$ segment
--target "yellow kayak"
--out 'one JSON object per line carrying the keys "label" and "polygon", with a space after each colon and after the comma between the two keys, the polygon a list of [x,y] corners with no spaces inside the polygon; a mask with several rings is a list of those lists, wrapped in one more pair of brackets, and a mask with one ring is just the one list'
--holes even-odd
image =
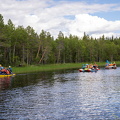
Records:
{"label": "yellow kayak", "polygon": [[3,75],[5,74],[0,74],[0,77],[5,77],[14,76],[16,74],[9,74]]}

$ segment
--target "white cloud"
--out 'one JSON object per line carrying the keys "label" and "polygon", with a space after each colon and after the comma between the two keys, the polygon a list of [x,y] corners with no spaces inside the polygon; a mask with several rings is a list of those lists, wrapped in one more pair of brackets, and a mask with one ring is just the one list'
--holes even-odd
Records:
{"label": "white cloud", "polygon": [[21,0],[23,1],[17,0],[4,0],[0,0],[0,9],[1,13],[0,14],[2,14],[6,23],[7,23],[8,19],[11,19],[14,24],[18,26],[18,25],[22,25],[25,27],[30,26],[34,28],[38,33],[40,33],[42,29],[49,32],[56,37],[58,35],[59,31],[61,31],[66,35],[72,34],[74,35],[83,36],[84,31],[85,32],[90,35],[95,36],[103,35],[103,34],[111,37],[112,35],[116,36],[120,36],[120,32],[116,33],[115,32],[120,30],[120,21],[108,21],[103,18],[100,18],[96,16],[92,16],[90,15],[91,13],[104,12],[112,11],[113,8],[115,11],[115,7],[118,7],[118,5],[112,4],[88,4],[84,2],[74,2],[60,1],[54,2],[56,1],[50,0]]}
{"label": "white cloud", "polygon": [[99,35],[102,36],[103,34],[107,36],[107,37],[111,37],[113,35],[119,35],[114,33],[115,31],[119,31],[120,29],[120,21],[108,21],[102,18],[100,18],[96,16],[92,16],[88,14],[78,14],[80,15],[76,15],[75,19],[69,26],[70,33],[72,33],[79,36],[80,35],[78,34],[83,35],[84,31],[85,32],[89,35],[92,36],[96,37],[94,36],[98,37]]}

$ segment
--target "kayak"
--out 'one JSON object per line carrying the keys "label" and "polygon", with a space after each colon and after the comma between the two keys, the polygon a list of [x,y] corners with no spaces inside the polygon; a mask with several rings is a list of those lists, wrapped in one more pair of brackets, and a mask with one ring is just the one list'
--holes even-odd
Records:
{"label": "kayak", "polygon": [[12,74],[0,74],[0,77],[8,77],[16,75],[14,73]]}

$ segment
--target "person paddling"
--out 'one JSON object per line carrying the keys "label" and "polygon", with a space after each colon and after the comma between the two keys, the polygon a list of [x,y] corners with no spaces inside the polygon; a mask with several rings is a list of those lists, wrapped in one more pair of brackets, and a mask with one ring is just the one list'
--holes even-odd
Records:
{"label": "person paddling", "polygon": [[12,69],[10,65],[8,69],[7,69],[10,73],[11,74],[12,73]]}
{"label": "person paddling", "polygon": [[0,70],[4,69],[4,68],[0,63]]}

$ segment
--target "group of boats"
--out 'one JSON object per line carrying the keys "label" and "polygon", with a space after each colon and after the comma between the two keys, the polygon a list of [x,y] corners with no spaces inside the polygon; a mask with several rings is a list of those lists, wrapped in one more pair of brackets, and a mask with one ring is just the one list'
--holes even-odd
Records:
{"label": "group of boats", "polygon": [[[95,63],[93,64],[83,64],[81,69],[79,69],[79,72],[96,72],[101,69],[98,68],[98,65]],[[113,63],[111,63],[107,60],[106,62],[105,69],[116,69],[117,67],[115,62]],[[1,69],[0,72],[0,77],[8,77],[16,75],[15,74],[11,72],[8,74],[6,74],[8,73],[4,71],[3,73],[3,69]],[[1,67],[1,66],[0,65],[0,67]]]}
{"label": "group of boats", "polygon": [[93,64],[83,64],[81,69],[78,70],[81,72],[97,72],[99,69],[97,64],[95,62],[94,66]]}
{"label": "group of boats", "polygon": [[[79,72],[96,72],[101,69],[98,68],[98,66],[95,62],[95,64],[83,64],[81,69],[79,69]],[[106,62],[105,69],[117,69],[116,63],[114,63],[116,62],[112,63],[107,60]]]}

